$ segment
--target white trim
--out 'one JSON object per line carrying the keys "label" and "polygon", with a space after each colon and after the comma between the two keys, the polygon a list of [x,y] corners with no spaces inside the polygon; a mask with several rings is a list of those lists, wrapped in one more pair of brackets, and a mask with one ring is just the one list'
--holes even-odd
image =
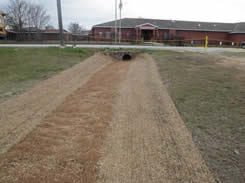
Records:
{"label": "white trim", "polygon": [[155,27],[150,27],[144,26],[146,27],[138,27],[142,30],[155,30],[157,28]]}
{"label": "white trim", "polygon": [[[203,32],[201,31],[214,32],[222,32],[231,33],[235,33],[230,31],[233,31],[231,30],[215,30],[199,29],[187,29],[171,28],[164,28],[158,27],[160,31],[161,30],[175,30],[190,31],[198,31]],[[114,26],[95,26],[92,28],[114,28]],[[122,27],[122,29],[129,29],[133,28],[133,29],[136,27]],[[238,32],[241,33],[245,33],[245,32]]]}
{"label": "white trim", "polygon": [[159,26],[149,23],[143,23],[145,24],[136,25],[136,27],[143,27],[145,25],[151,25],[151,26],[159,28]]}
{"label": "white trim", "polygon": [[[95,28],[115,28],[115,26],[93,26],[92,29]],[[136,27],[121,27],[123,28],[127,29],[126,28],[130,29],[133,28],[134,29]]]}
{"label": "white trim", "polygon": [[232,34],[245,34],[245,32],[229,32]]}
{"label": "white trim", "polygon": [[159,28],[159,30],[173,30],[188,31],[199,31],[204,32],[202,31],[213,32],[224,32],[229,33],[231,33],[229,32],[233,30],[214,30],[200,29],[186,29],[172,28]]}

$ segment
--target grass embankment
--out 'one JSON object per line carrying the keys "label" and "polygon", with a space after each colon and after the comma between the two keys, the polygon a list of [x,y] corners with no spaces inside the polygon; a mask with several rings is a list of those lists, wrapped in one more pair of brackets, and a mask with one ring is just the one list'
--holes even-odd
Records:
{"label": "grass embankment", "polygon": [[82,61],[88,57],[93,54],[93,51],[86,49],[77,49],[67,48],[63,49],[57,48],[0,48],[0,102],[2,102],[8,98],[14,95],[21,93],[27,89],[33,87],[38,81],[46,79],[57,73],[66,69]]}
{"label": "grass embankment", "polygon": [[[179,53],[167,51],[157,51],[152,53],[159,68],[160,74],[164,83],[168,90],[183,120],[193,136],[194,141],[200,150],[202,155],[211,171],[215,177],[225,183],[240,183],[245,182],[244,171],[245,173],[245,83],[244,66],[234,65],[225,65],[222,58],[218,56],[195,53]],[[223,54],[220,56],[226,56],[232,60],[233,54]],[[236,54],[236,57],[244,57],[244,55]]]}

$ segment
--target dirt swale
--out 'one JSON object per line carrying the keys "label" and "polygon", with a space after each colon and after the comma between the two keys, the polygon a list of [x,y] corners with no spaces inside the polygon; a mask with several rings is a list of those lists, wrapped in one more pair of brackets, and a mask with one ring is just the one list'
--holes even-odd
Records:
{"label": "dirt swale", "polygon": [[121,83],[120,93],[117,98],[117,102],[114,108],[114,116],[110,124],[110,131],[106,139],[102,152],[102,157],[99,162],[98,175],[97,183],[115,183],[119,182],[128,183],[148,183],[152,182],[176,183],[192,182],[205,183],[213,183],[214,179],[206,166],[193,142],[190,134],[186,128],[165,88],[162,83],[158,75],[157,69],[151,56],[147,55],[141,55],[131,64],[126,80]]}
{"label": "dirt swale", "polygon": [[42,119],[46,116],[59,105],[64,101],[67,96],[86,83],[91,77],[96,72],[104,67],[113,61],[109,57],[103,56],[99,53],[89,58],[85,61],[47,80],[42,82],[35,87],[31,90],[15,98],[9,100],[4,103],[0,104],[0,154],[5,152],[12,146],[17,143],[36,127],[40,123]]}
{"label": "dirt swale", "polygon": [[154,61],[151,56],[142,53],[131,62],[114,62],[109,58],[101,55],[98,59],[107,59],[111,62],[91,76],[89,81],[84,84],[70,95],[51,113],[42,120],[38,122],[39,126],[34,130],[19,143],[13,147],[6,153],[0,155],[0,182],[9,182],[13,183],[24,182],[53,182],[115,183],[119,182],[128,183],[148,183],[152,182],[177,183],[190,182],[207,183],[214,183],[214,180],[193,142],[190,134],[179,115],[173,103],[161,81]]}
{"label": "dirt swale", "polygon": [[82,182],[87,183],[95,181],[96,164],[100,156],[99,151],[103,141],[108,123],[111,119],[113,101],[116,96],[118,84],[127,71],[128,63],[122,62],[112,62],[103,69],[97,72],[88,82],[65,99],[63,103],[40,123],[41,125],[32,132],[22,141],[0,157],[0,182],[23,182],[27,183],[36,182],[56,182],[60,183],[65,182]]}

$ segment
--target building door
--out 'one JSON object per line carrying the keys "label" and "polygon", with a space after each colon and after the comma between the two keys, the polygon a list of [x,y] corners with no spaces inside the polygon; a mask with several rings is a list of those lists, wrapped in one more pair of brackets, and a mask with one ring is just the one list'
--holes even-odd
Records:
{"label": "building door", "polygon": [[153,40],[153,30],[142,30],[142,34],[141,35],[143,36],[141,36],[145,42],[146,41]]}

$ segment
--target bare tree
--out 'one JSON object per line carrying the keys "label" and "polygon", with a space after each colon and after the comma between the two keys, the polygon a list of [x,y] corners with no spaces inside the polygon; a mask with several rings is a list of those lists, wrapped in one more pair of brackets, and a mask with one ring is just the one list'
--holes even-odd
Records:
{"label": "bare tree", "polygon": [[46,9],[42,6],[37,4],[28,4],[28,14],[27,18],[28,24],[29,27],[33,27],[37,29],[38,30],[43,29],[48,25],[50,21],[50,17],[47,13]]}
{"label": "bare tree", "polygon": [[71,33],[76,34],[80,34],[86,29],[82,26],[81,26],[77,23],[72,22],[72,23],[69,24],[68,29]]}
{"label": "bare tree", "polygon": [[9,4],[7,6],[7,24],[8,26],[16,31],[22,31],[25,26],[27,26],[30,28],[34,28],[38,30],[43,29],[47,26],[50,21],[50,17],[47,13],[46,9],[42,6],[38,4],[27,3],[25,0],[9,0]]}
{"label": "bare tree", "polygon": [[6,14],[7,12],[6,21],[8,26],[14,30],[19,32],[23,30],[23,28],[26,24],[27,16],[28,4],[23,0],[9,0],[9,4],[6,7]]}
{"label": "bare tree", "polygon": [[42,29],[49,24],[50,20],[50,16],[47,13],[47,11],[43,6],[39,5],[32,4],[29,9],[30,9],[32,17],[32,21],[33,27],[37,28],[38,29]]}

